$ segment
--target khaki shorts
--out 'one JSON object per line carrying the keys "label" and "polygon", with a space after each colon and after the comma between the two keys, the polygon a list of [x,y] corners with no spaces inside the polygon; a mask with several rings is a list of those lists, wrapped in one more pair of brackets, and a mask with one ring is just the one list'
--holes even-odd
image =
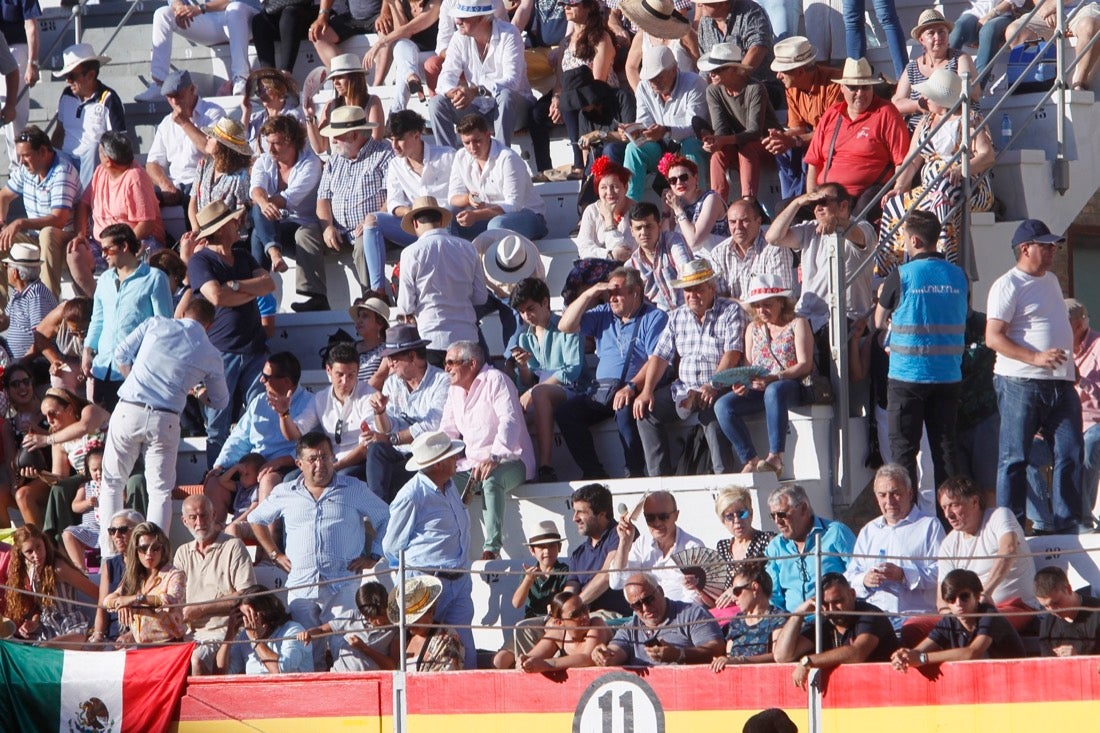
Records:
{"label": "khaki shorts", "polygon": [[[1100,22],[1100,2],[1091,2],[1079,10],[1068,25],[1068,30],[1077,36],[1077,28],[1082,20],[1089,18]],[[1026,30],[1047,41],[1052,37],[1054,30],[1036,15],[1026,24]],[[1017,26],[1018,21],[1006,33],[1010,36]]]}

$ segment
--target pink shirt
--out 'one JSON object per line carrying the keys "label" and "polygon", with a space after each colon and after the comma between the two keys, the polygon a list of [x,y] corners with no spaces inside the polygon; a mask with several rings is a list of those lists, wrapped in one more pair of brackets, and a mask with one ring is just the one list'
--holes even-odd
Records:
{"label": "pink shirt", "polygon": [[520,404],[516,387],[502,372],[486,365],[482,367],[468,391],[453,385],[449,387],[440,428],[453,439],[460,439],[466,443],[465,457],[459,462],[459,470],[466,470],[494,455],[505,460],[521,460],[526,466],[528,479],[533,479],[536,472],[534,451]]}
{"label": "pink shirt", "polygon": [[166,239],[159,205],[156,198],[154,185],[145,170],[134,164],[124,172],[121,178],[116,181],[111,178],[106,166],[97,167],[87,188],[83,193],[82,202],[90,207],[93,214],[93,237],[99,242],[101,231],[110,224],[125,223],[133,228],[138,222],[153,221],[152,237],[162,244]]}
{"label": "pink shirt", "polygon": [[1100,332],[1090,330],[1081,344],[1074,349],[1074,361],[1079,377],[1076,386],[1080,399],[1082,408],[1083,430],[1087,431],[1091,427],[1100,423]]}

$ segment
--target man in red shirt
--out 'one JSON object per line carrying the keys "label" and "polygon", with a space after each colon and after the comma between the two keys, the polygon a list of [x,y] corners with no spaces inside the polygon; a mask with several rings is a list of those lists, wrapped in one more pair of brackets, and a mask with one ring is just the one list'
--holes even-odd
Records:
{"label": "man in red shirt", "polygon": [[807,193],[812,192],[825,183],[834,182],[842,185],[857,202],[853,212],[860,212],[872,198],[877,204],[878,188],[889,179],[905,158],[909,148],[910,136],[903,118],[890,102],[875,96],[873,88],[880,80],[865,59],[846,59],[841,77],[833,81],[841,86],[843,100],[826,110],[819,121],[805,156],[807,167]]}

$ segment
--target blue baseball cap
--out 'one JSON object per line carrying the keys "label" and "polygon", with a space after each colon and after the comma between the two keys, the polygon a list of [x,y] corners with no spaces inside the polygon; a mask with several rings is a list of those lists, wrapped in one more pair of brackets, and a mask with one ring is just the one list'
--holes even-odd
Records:
{"label": "blue baseball cap", "polygon": [[161,86],[161,92],[165,97],[176,94],[193,85],[191,76],[188,70],[185,69],[181,70],[175,70],[168,74]]}
{"label": "blue baseball cap", "polygon": [[1049,244],[1056,244],[1063,243],[1066,239],[1064,235],[1053,235],[1045,223],[1036,219],[1029,219],[1022,222],[1015,231],[1012,242],[1013,247],[1030,242]]}

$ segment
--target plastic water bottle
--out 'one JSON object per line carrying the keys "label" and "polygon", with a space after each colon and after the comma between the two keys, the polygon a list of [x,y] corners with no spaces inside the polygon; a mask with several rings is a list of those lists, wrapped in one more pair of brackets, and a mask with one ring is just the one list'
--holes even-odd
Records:
{"label": "plastic water bottle", "polygon": [[1013,135],[1013,132],[1011,119],[1008,113],[1004,113],[1002,117],[1000,130],[1002,146],[1006,148]]}

